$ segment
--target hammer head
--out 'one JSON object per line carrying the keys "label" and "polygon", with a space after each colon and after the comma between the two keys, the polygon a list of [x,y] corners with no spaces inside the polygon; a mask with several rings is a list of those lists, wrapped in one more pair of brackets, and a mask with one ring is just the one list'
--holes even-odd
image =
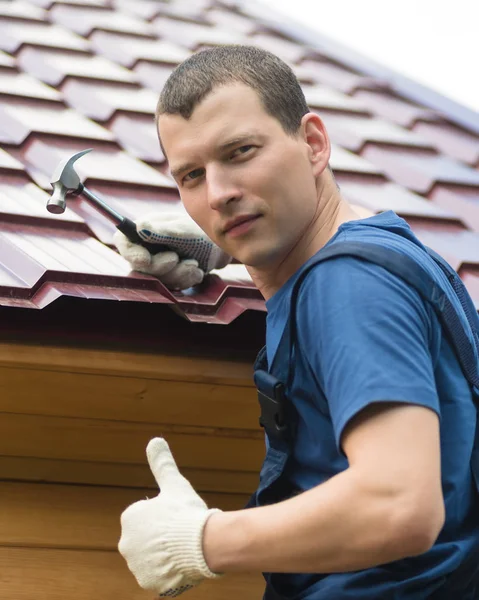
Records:
{"label": "hammer head", "polygon": [[74,168],[74,163],[82,156],[91,151],[91,149],[87,149],[74,155],[67,159],[63,159],[56,168],[52,176],[51,184],[53,188],[53,193],[47,204],[47,210],[52,213],[56,214],[60,214],[64,212],[66,207],[66,197],[68,193],[74,195],[82,192],[83,186],[79,177]]}

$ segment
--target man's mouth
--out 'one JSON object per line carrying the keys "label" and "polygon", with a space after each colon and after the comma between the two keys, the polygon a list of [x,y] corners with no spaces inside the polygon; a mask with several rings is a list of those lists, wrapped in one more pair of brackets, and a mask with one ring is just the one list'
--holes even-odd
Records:
{"label": "man's mouth", "polygon": [[236,237],[248,231],[259,218],[262,215],[246,215],[244,216],[238,217],[226,224],[224,231],[225,235]]}

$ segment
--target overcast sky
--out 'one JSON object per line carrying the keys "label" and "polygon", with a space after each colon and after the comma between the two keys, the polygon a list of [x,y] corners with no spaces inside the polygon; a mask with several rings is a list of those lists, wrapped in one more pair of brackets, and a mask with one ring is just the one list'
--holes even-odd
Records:
{"label": "overcast sky", "polygon": [[364,55],[434,89],[460,103],[479,112],[479,0],[351,0],[257,0],[258,4],[269,5],[279,12],[318,31]]}

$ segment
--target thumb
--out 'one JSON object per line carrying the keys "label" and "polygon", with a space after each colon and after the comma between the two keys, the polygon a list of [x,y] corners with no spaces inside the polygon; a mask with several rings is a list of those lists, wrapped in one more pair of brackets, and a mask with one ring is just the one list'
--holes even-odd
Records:
{"label": "thumb", "polygon": [[169,488],[176,487],[182,484],[184,478],[180,473],[167,443],[163,438],[153,438],[148,444],[146,452],[149,465],[157,483],[162,491],[166,491]]}

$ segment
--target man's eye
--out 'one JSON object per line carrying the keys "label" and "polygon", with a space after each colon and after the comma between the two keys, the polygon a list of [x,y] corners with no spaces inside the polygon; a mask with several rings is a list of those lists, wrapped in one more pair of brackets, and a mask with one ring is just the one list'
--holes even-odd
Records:
{"label": "man's eye", "polygon": [[250,150],[255,146],[251,145],[245,145],[236,149],[232,154],[232,158],[233,158],[239,155],[247,153]]}
{"label": "man's eye", "polygon": [[199,177],[203,174],[203,169],[198,168],[188,173],[183,179],[183,181],[190,181],[195,179]]}

